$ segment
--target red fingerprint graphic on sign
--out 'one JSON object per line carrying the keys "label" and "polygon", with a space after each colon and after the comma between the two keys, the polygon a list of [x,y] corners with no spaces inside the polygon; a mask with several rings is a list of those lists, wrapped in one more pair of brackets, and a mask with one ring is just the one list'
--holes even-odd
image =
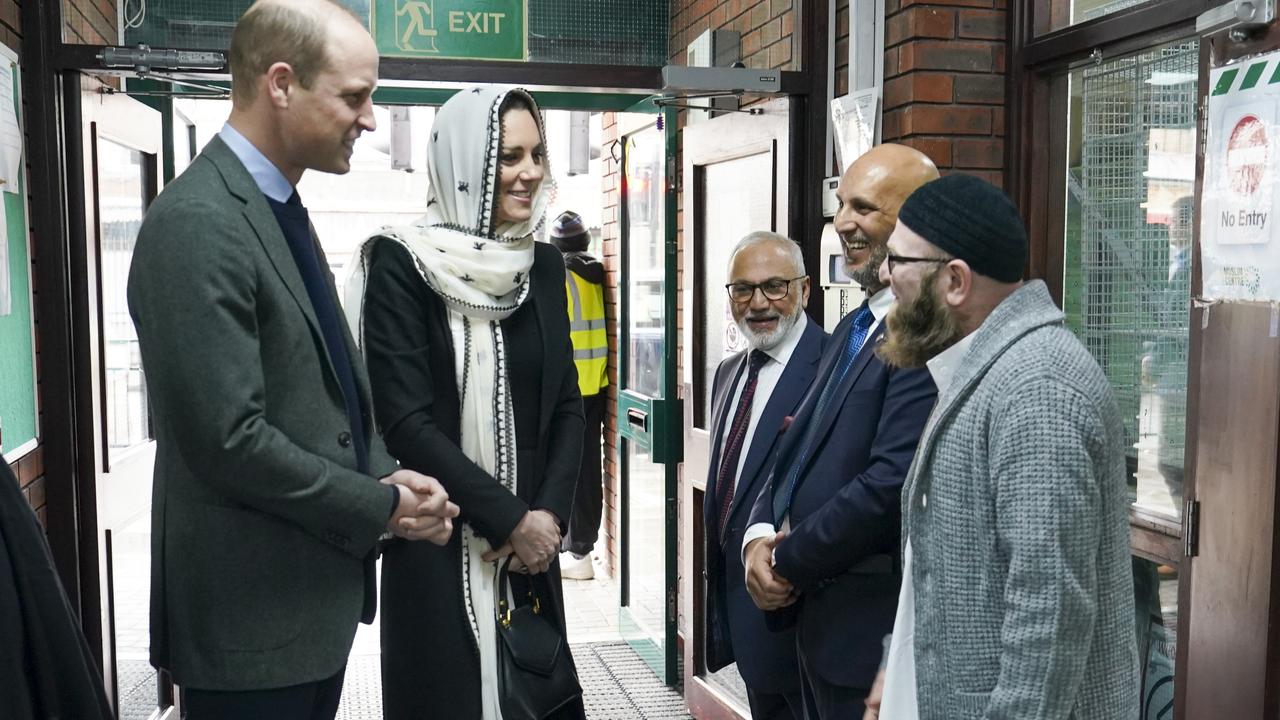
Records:
{"label": "red fingerprint graphic on sign", "polygon": [[1269,149],[1265,124],[1253,115],[1245,115],[1237,122],[1229,138],[1226,155],[1228,176],[1232,188],[1237,194],[1249,196],[1255,193],[1265,173],[1268,161]]}

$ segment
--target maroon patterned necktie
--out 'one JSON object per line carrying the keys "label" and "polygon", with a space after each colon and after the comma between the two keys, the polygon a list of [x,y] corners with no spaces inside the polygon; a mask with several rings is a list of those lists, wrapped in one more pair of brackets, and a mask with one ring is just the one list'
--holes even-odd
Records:
{"label": "maroon patterned necktie", "polygon": [[740,396],[723,452],[716,483],[716,490],[719,508],[718,519],[718,530],[723,539],[729,510],[733,498],[739,461],[750,421],[753,398],[757,385],[759,370],[770,357],[760,350],[752,350],[749,357],[749,371]]}

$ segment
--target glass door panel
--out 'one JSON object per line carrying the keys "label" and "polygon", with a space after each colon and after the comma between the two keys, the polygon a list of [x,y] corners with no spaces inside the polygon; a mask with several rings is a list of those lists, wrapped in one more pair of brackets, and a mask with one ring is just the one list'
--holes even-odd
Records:
{"label": "glass door panel", "polygon": [[104,531],[108,562],[110,606],[115,645],[117,696],[121,717],[146,716],[161,707],[160,686],[149,662],[150,506],[154,451],[145,380],[141,369],[139,345],[126,302],[126,284],[136,238],[150,197],[148,174],[153,172],[155,157],[99,135],[95,144],[101,290],[101,319],[105,471],[99,478],[99,518]]}
{"label": "glass door panel", "polygon": [[774,154],[771,146],[767,151],[705,165],[698,200],[702,203],[701,216],[703,220],[701,229],[704,298],[700,310],[704,330],[705,348],[701,358],[704,383],[695,383],[698,405],[695,416],[695,427],[709,430],[711,413],[710,381],[719,365],[724,359],[746,348],[746,342],[733,319],[724,286],[728,281],[728,260],[733,249],[742,238],[753,231],[774,230]]}
{"label": "glass door panel", "polygon": [[1076,70],[1068,75],[1070,105],[1063,303],[1068,323],[1107,375],[1122,415],[1132,525],[1144,539],[1156,534],[1174,553],[1153,551],[1148,541],[1134,543],[1135,618],[1142,676],[1142,718],[1172,715],[1179,607],[1177,590],[1181,556],[1180,525],[1184,495],[1194,196],[1196,179],[1200,41],[1191,38]]}
{"label": "glass door panel", "polygon": [[623,636],[666,683],[678,682],[676,647],[676,475],[680,444],[678,416],[671,411],[675,373],[675,257],[670,216],[674,211],[674,198],[665,179],[674,136],[658,123],[626,136],[623,142],[622,224],[623,258],[622,326],[624,335],[618,414],[622,483],[622,591],[619,626]]}
{"label": "glass door panel", "polygon": [[1129,481],[1135,512],[1165,517],[1174,533],[1182,509],[1185,448],[1193,197],[1195,192],[1198,40],[1194,38],[1079,70],[1070,76],[1072,121],[1069,148],[1068,202],[1063,303],[1068,322],[1107,374],[1124,418]]}
{"label": "glass door panel", "polygon": [[662,667],[665,635],[665,582],[666,574],[664,546],[665,475],[663,466],[652,461],[650,451],[636,442],[623,440],[626,481],[626,522],[629,532],[625,549],[628,580],[627,599],[623,609],[624,622],[621,626],[623,634],[655,671]]}

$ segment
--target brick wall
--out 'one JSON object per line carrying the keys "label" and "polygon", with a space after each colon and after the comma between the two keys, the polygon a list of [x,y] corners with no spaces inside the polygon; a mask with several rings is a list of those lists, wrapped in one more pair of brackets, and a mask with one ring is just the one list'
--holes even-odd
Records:
{"label": "brick wall", "polygon": [[0,42],[17,52],[21,52],[21,32],[20,13],[21,7],[17,0],[0,0]]}
{"label": "brick wall", "polygon": [[118,45],[117,0],[62,0],[63,6],[64,42],[79,44],[101,44]]}
{"label": "brick wall", "polygon": [[670,59],[673,64],[686,64],[686,50],[688,45],[706,30],[732,30],[740,33],[743,62],[751,68],[795,70],[799,67],[799,39],[795,31],[798,18],[798,0],[672,0],[670,7]]}
{"label": "brick wall", "polygon": [[23,495],[36,513],[41,525],[46,528],[46,513],[45,482],[43,462],[43,447],[39,447],[9,466],[17,479]]}
{"label": "brick wall", "polygon": [[621,519],[617,417],[619,338],[618,329],[621,259],[619,215],[619,198],[621,179],[619,164],[607,150],[620,137],[615,113],[604,113],[602,141],[604,164],[601,189],[604,208],[602,214],[602,229],[603,261],[606,271],[606,310],[609,353],[608,361],[609,401],[604,420],[604,460],[603,479],[605,483],[602,542],[597,543],[597,552],[604,554],[606,564],[615,578],[620,567],[619,546]]}
{"label": "brick wall", "polygon": [[888,142],[901,142],[927,153],[943,172],[960,171],[983,177],[998,185],[1003,185],[1005,118],[1006,0],[886,0],[883,139]]}
{"label": "brick wall", "polygon": [[[901,142],[927,153],[943,172],[962,171],[1002,184],[1004,161],[1004,130],[1006,0],[886,0],[886,23],[882,137],[885,142]],[[837,0],[835,95],[848,93],[849,0]]]}

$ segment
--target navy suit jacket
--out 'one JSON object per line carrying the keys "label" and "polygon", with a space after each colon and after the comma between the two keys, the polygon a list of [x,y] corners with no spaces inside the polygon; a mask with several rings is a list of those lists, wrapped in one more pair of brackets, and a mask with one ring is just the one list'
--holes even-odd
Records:
{"label": "navy suit jacket", "polygon": [[853,313],[840,322],[828,343],[815,378],[792,423],[780,441],[770,477],[755,502],[749,523],[773,523],[773,485],[783,483],[795,459],[808,422],[819,423],[815,446],[800,473],[790,507],[790,532],[775,549],[776,570],[802,593],[796,605],[769,614],[772,628],[795,622],[806,665],[831,684],[869,689],[882,657],[882,637],[892,630],[901,576],[899,554],[901,489],[928,416],[936,399],[936,389],[926,368],[907,370],[888,367],[873,351],[886,332],[882,322],[867,340],[821,417],[814,416],[815,406],[830,373],[846,347],[853,319]]}
{"label": "navy suit jacket", "polygon": [[721,459],[722,441],[726,424],[733,422],[733,393],[747,367],[748,352],[742,352],[723,361],[716,371],[713,387],[712,418],[712,449],[703,509],[706,549],[706,657],[708,669],[713,672],[737,660],[740,675],[753,691],[776,693],[798,692],[799,684],[793,631],[773,632],[766,628],[764,613],[756,608],[745,587],[741,548],[751,506],[767,479],[769,463],[786,418],[793,415],[816,373],[827,338],[826,333],[810,318],[762,413],[747,446],[724,530],[719,529],[716,478]]}

